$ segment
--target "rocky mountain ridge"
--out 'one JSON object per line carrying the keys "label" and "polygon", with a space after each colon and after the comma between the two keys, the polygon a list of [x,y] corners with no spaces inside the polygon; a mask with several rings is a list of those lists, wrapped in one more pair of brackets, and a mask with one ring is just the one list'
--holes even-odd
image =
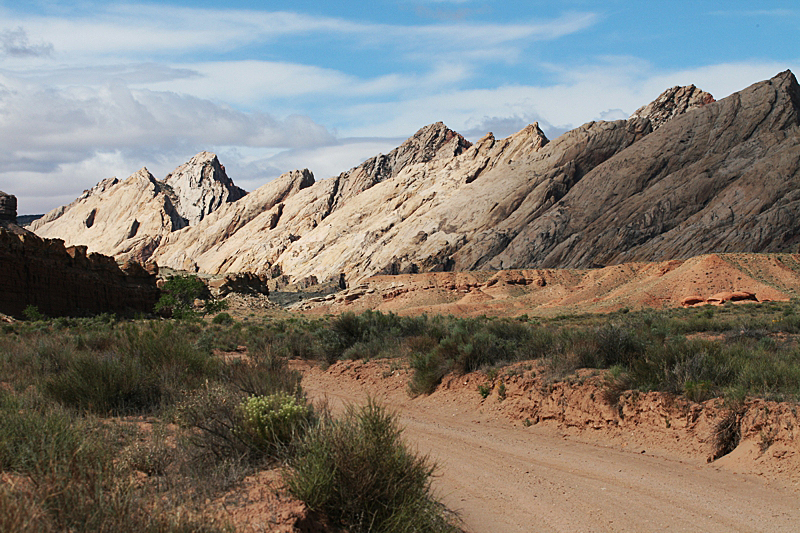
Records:
{"label": "rocky mountain ridge", "polygon": [[233,184],[215,155],[208,152],[201,152],[171,173],[162,181],[158,180],[144,167],[124,180],[113,178],[103,180],[68,205],[56,208],[31,224],[30,229],[43,238],[61,238],[68,246],[88,244],[91,251],[113,256],[122,261],[133,260],[146,261],[166,235],[192,224],[197,224],[206,216],[223,205],[241,199],[247,193]]}
{"label": "rocky mountain ridge", "polygon": [[[473,145],[440,122],[423,128],[390,154],[377,156],[336,177],[317,181],[307,169],[290,172],[235,201],[201,203],[202,220],[191,222],[155,179],[138,173],[122,183],[102,184],[34,228],[40,235],[58,235],[71,242],[83,242],[119,258],[149,259],[171,268],[219,275],[246,271],[265,277],[284,277],[289,281],[338,279],[343,272],[350,283],[372,275],[434,271],[553,267],[583,268],[639,260],[654,261],[717,252],[796,252],[800,234],[792,223],[800,210],[800,88],[789,70],[719,101],[693,86],[672,88],[625,120],[588,123],[550,141],[535,123],[500,141],[490,133]],[[102,220],[99,199],[116,206],[111,219]],[[103,221],[103,232],[91,233]]]}

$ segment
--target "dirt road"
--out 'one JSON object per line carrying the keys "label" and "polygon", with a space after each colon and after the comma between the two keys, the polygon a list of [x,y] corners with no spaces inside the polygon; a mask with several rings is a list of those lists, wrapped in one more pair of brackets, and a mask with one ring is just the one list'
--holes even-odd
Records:
{"label": "dirt road", "polygon": [[653,453],[642,449],[626,450],[614,445],[592,444],[561,436],[556,430],[538,427],[513,427],[508,420],[478,411],[468,400],[443,402],[432,398],[408,399],[403,379],[384,379],[380,384],[357,376],[305,367],[303,386],[313,400],[326,398],[334,408],[346,402],[363,402],[368,395],[376,396],[397,412],[409,442],[438,462],[440,475],[434,486],[448,508],[458,511],[467,530],[477,533],[534,532],[795,532],[800,531],[800,493],[797,488],[778,483],[768,484],[758,478],[723,471],[699,458],[680,458]]}

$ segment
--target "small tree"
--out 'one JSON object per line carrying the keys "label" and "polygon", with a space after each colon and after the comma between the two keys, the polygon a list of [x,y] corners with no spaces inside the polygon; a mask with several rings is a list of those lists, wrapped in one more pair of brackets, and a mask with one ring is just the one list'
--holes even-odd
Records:
{"label": "small tree", "polygon": [[206,286],[196,275],[183,275],[181,276],[171,276],[162,287],[162,294],[155,307],[155,312],[167,316],[179,319],[185,319],[197,316],[193,303],[198,299],[203,301],[202,315],[211,312],[217,312],[227,308],[227,302],[222,300],[213,300]]}

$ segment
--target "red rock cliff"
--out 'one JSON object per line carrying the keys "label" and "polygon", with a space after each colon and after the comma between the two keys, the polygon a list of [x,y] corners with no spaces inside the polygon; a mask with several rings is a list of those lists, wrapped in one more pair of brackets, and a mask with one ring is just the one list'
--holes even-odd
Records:
{"label": "red rock cliff", "polygon": [[151,312],[159,296],[154,273],[148,271],[138,263],[129,263],[120,268],[112,258],[98,254],[87,254],[85,246],[65,248],[62,240],[43,239],[18,227],[9,218],[0,224],[0,312],[19,317],[28,305],[34,305],[47,316],[78,315],[106,312],[122,313],[139,312]]}

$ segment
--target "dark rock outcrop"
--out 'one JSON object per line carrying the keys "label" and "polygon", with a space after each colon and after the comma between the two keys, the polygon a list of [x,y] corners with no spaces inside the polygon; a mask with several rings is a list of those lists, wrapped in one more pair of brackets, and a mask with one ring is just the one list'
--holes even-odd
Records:
{"label": "dark rock outcrop", "polygon": [[211,295],[218,299],[231,293],[261,295],[269,295],[268,283],[269,279],[265,276],[259,276],[252,273],[238,273],[227,275],[220,279],[211,280],[206,283]]}
{"label": "dark rock outcrop", "polygon": [[151,312],[159,296],[154,273],[137,263],[129,263],[119,267],[113,258],[97,254],[87,254],[86,247],[65,247],[62,240],[42,239],[28,232],[19,235],[0,228],[0,313],[20,317],[27,306],[32,305],[47,316],[82,315],[109,312],[125,314],[139,312]]}
{"label": "dark rock outcrop", "polygon": [[17,200],[15,196],[6,194],[0,190],[0,221],[10,222],[16,224],[17,220]]}

